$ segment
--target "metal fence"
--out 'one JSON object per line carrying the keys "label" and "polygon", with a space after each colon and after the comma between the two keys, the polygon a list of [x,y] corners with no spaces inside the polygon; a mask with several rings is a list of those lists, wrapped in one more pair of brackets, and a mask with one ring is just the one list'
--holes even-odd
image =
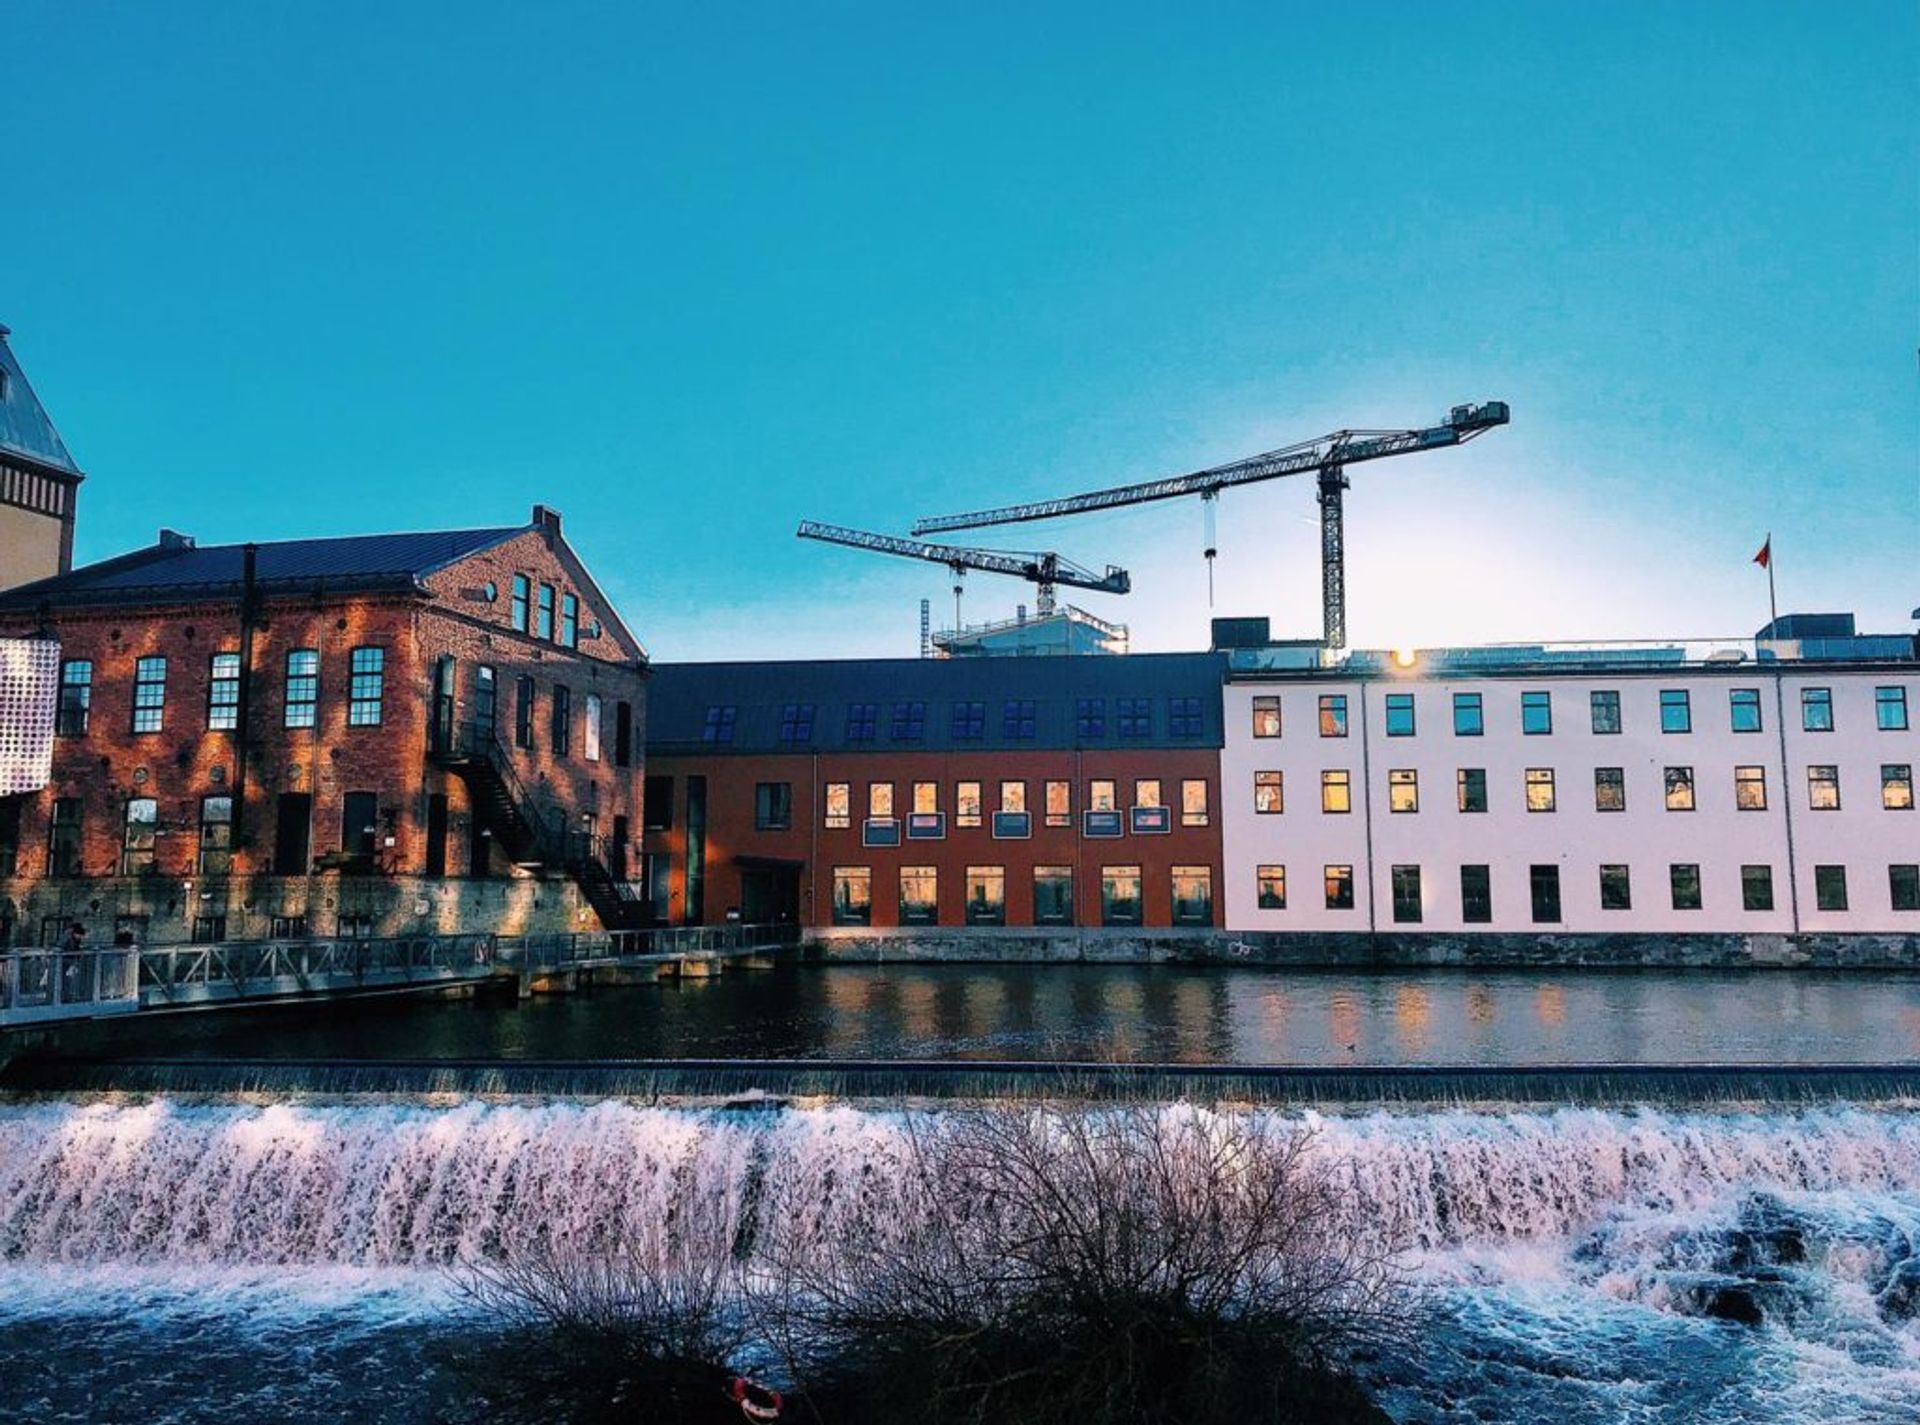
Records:
{"label": "metal fence", "polygon": [[29,948],[0,954],[0,1024],[25,1024],[130,1011],[139,1008],[136,949],[118,948],[73,951]]}
{"label": "metal fence", "polygon": [[489,974],[498,959],[496,937],[485,932],[372,938],[347,937],[291,940],[237,941],[148,948],[140,953],[140,989],[146,1002],[171,1003],[293,994],[477,977]]}
{"label": "metal fence", "polygon": [[679,927],[587,933],[555,933],[499,938],[500,963],[515,968],[529,966],[557,968],[597,961],[632,960],[668,960],[692,956],[719,955],[789,947],[799,943],[799,926],[790,924],[733,924],[716,927]]}

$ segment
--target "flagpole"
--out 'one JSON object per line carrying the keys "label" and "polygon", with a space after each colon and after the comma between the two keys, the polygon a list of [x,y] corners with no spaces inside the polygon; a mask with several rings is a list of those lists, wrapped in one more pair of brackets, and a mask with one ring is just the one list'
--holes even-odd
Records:
{"label": "flagpole", "polygon": [[1767,544],[1769,555],[1766,567],[1769,581],[1770,619],[1770,631],[1777,636],[1777,629],[1773,627],[1778,619],[1775,585],[1774,559],[1771,553],[1771,537],[1770,532],[1767,537]]}

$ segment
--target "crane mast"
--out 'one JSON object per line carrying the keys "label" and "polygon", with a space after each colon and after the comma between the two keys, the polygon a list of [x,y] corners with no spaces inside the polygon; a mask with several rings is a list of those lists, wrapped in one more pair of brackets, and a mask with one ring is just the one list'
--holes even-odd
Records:
{"label": "crane mast", "polygon": [[1124,594],[1130,591],[1129,572],[1111,564],[1100,574],[1053,551],[1033,552],[993,550],[933,543],[803,520],[796,531],[798,537],[946,565],[959,577],[971,569],[1025,579],[1038,587],[1036,607],[1043,616],[1056,610],[1056,585],[1064,585],[1103,593]]}

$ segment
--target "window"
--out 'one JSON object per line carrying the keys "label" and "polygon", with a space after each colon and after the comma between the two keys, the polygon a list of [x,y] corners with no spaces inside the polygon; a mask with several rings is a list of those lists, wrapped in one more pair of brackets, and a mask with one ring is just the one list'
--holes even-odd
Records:
{"label": "window", "polygon": [[758,782],[755,789],[755,829],[761,831],[790,829],[792,822],[792,788],[789,782]]}
{"label": "window", "polygon": [[583,752],[587,760],[596,762],[602,759],[602,701],[599,694],[590,692],[585,696],[583,730]]}
{"label": "window", "polygon": [[1151,737],[1151,700],[1144,698],[1117,698],[1116,703],[1118,734],[1123,739],[1145,739]]}
{"label": "window", "polygon": [[1204,729],[1202,703],[1200,697],[1185,696],[1169,698],[1169,735],[1174,738],[1193,739],[1201,737]]}
{"label": "window", "polygon": [[1027,812],[1026,785],[1025,780],[1004,780],[999,785],[999,811],[1003,813],[1022,814]]}
{"label": "window", "polygon": [[931,866],[903,866],[900,871],[900,924],[905,925],[930,925],[938,922],[937,892],[938,888],[938,870]]}
{"label": "window", "polygon": [[383,705],[385,649],[377,646],[365,646],[351,651],[348,726],[379,726],[382,720]]}
{"label": "window", "polygon": [[1157,779],[1136,779],[1134,786],[1134,795],[1133,806],[1137,808],[1157,808],[1162,805],[1161,794],[1161,782]]}
{"label": "window", "polygon": [[1008,740],[1032,740],[1036,734],[1036,701],[1031,699],[1010,699],[1003,702],[1002,737]]}
{"label": "window", "polygon": [[1814,810],[1840,810],[1840,792],[1836,765],[1810,765],[1807,770],[1809,790],[1809,807]]}
{"label": "window", "polygon": [[[521,676],[516,680],[515,747],[530,750],[534,744],[534,722],[536,691],[534,679],[529,676]],[[706,729],[703,735],[706,741],[715,741],[716,716],[717,709],[709,709]],[[729,723],[727,730],[730,738],[731,727]]]}
{"label": "window", "polygon": [[1257,814],[1280,814],[1284,811],[1283,774],[1278,770],[1257,770],[1254,774],[1254,805]]}
{"label": "window", "polygon": [[1478,693],[1456,693],[1452,695],[1453,718],[1453,729],[1456,736],[1482,736],[1484,732],[1484,712],[1482,695]]}
{"label": "window", "polygon": [[1040,925],[1073,925],[1072,867],[1068,866],[1036,866],[1034,870],[1034,923]]}
{"label": "window", "polygon": [[1538,924],[1553,924],[1561,921],[1561,906],[1559,866],[1551,864],[1536,864],[1529,867],[1532,922]]}
{"label": "window", "polygon": [[846,828],[850,826],[850,784],[845,782],[836,782],[825,785],[824,826],[831,829]]}
{"label": "window", "polygon": [[1392,737],[1410,737],[1416,735],[1416,716],[1414,695],[1407,693],[1385,695],[1385,725],[1386,735]]}
{"label": "window", "polygon": [[1418,865],[1396,865],[1391,868],[1390,878],[1394,923],[1420,923],[1423,918],[1421,871]]}
{"label": "window", "polygon": [[1321,772],[1323,813],[1345,814],[1351,811],[1350,771],[1343,769],[1329,769]]}
{"label": "window", "polygon": [[1125,866],[1103,866],[1102,871],[1102,923],[1111,926],[1136,926],[1141,924],[1141,874],[1139,865]]}
{"label": "window", "polygon": [[133,798],[126,803],[121,870],[123,877],[151,873],[155,867],[158,802],[152,798]]}
{"label": "window", "polygon": [[82,867],[82,801],[78,798],[64,797],[55,799],[50,819],[49,874],[53,876],[74,876],[80,874]]}
{"label": "window", "polygon": [[1089,810],[1101,812],[1111,812],[1117,809],[1117,788],[1114,780],[1104,779],[1097,779],[1090,782],[1088,806]]}
{"label": "window", "polygon": [[1528,812],[1554,812],[1556,803],[1555,786],[1555,775],[1553,769],[1539,768],[1530,768],[1525,770],[1525,799]]}
{"label": "window", "polygon": [[164,722],[167,660],[159,655],[139,658],[136,663],[131,730],[135,733],[161,732]]}
{"label": "window", "polygon": [[1816,909],[1826,912],[1842,912],[1848,909],[1846,870],[1844,865],[1816,865],[1814,869]]}
{"label": "window", "polygon": [[1731,730],[1735,733],[1759,733],[1764,729],[1759,689],[1730,689],[1729,698]]}
{"label": "window", "polygon": [[1005,872],[1002,866],[968,866],[965,872],[965,921],[971,925],[1003,925],[1005,921]]}
{"label": "window", "polygon": [[349,856],[369,861],[376,853],[378,833],[378,803],[376,793],[369,791],[348,791],[343,798],[342,815],[341,851]]}
{"label": "window", "polygon": [[1321,695],[1318,700],[1319,724],[1319,735],[1324,738],[1345,738],[1348,734],[1347,695]]}
{"label": "window", "polygon": [[[632,764],[633,748],[633,712],[631,703],[621,699],[615,703],[615,737],[614,760],[616,766],[626,768]],[[490,676],[492,670],[486,670]]]}
{"label": "window", "polygon": [[1460,876],[1462,907],[1462,919],[1464,923],[1481,924],[1492,923],[1490,867],[1482,864],[1460,866]]}
{"label": "window", "polygon": [[308,923],[306,915],[275,915],[270,918],[270,938],[277,940],[306,938],[308,934]]}
{"label": "window", "polygon": [[1070,827],[1072,823],[1071,783],[1063,780],[1051,780],[1045,783],[1045,825],[1053,827]]}
{"label": "window", "polygon": [[845,728],[845,740],[849,742],[871,742],[876,738],[879,704],[870,702],[848,704]]}
{"label": "window", "polygon": [[215,943],[225,940],[227,933],[227,918],[223,915],[202,916],[197,914],[193,919],[190,935],[190,942],[198,944]]}
{"label": "window", "polygon": [[1668,811],[1694,811],[1695,803],[1693,769],[1689,767],[1666,767],[1664,772],[1665,806]]}
{"label": "window", "polygon": [[1464,768],[1457,771],[1458,810],[1463,813],[1485,813],[1488,808],[1487,784],[1485,768]]}
{"label": "window", "polygon": [[978,781],[961,781],[956,784],[956,825],[960,827],[979,827],[982,823],[982,784]]}
{"label": "window", "polygon": [[1698,910],[1702,908],[1702,898],[1700,866],[1693,863],[1677,863],[1670,865],[1670,888],[1672,908],[1676,910]]}
{"label": "window", "polygon": [[1324,866],[1324,892],[1326,909],[1350,910],[1354,908],[1353,867],[1349,864],[1338,865],[1331,864]]}
{"label": "window", "polygon": [[1831,692],[1829,687],[1808,687],[1801,690],[1803,729],[1810,732],[1831,732],[1834,727]]}
{"label": "window", "polygon": [[1765,769],[1762,765],[1735,766],[1734,773],[1736,800],[1736,809],[1740,811],[1764,811],[1767,805]]}
{"label": "window", "polygon": [[1600,905],[1602,910],[1631,910],[1630,867],[1620,864],[1603,864],[1599,867]]}
{"label": "window", "polygon": [[832,920],[835,925],[854,925],[863,926],[871,924],[871,868],[864,867],[834,867],[832,873]]}
{"label": "window", "polygon": [[201,800],[197,868],[200,874],[211,876],[227,875],[231,866],[233,815],[233,798],[227,795],[204,796]]}
{"label": "window", "polygon": [[779,740],[785,744],[801,744],[810,743],[812,739],[815,713],[815,704],[786,703],[782,706]]}
{"label": "window", "polygon": [[1883,731],[1904,731],[1909,729],[1906,689],[1903,685],[1875,687],[1876,727]]}
{"label": "window", "polygon": [[283,725],[288,728],[315,728],[317,721],[319,654],[315,648],[290,649],[286,656]]}
{"label": "window", "polygon": [[1203,779],[1183,779],[1181,783],[1181,825],[1199,827],[1208,826],[1210,818],[1208,783]]}
{"label": "window", "polygon": [[1259,865],[1256,872],[1256,900],[1258,910],[1284,910],[1286,906],[1286,869],[1284,865]]}
{"label": "window", "polygon": [[1546,691],[1528,691],[1521,694],[1522,724],[1523,735],[1548,735],[1552,730],[1551,693]]}
{"label": "window", "polygon": [[1626,794],[1623,768],[1600,767],[1595,769],[1595,809],[1599,812],[1624,812],[1626,808]]}
{"label": "window", "polygon": [[1688,690],[1662,690],[1659,695],[1661,731],[1665,734],[1676,734],[1691,733],[1690,695]]}
{"label": "window", "polygon": [[1743,865],[1741,869],[1743,909],[1747,911],[1772,911],[1774,907],[1772,868],[1768,865]]}
{"label": "window", "polygon": [[883,820],[893,819],[894,814],[894,785],[890,782],[873,782],[869,784],[868,811],[868,819]]}
{"label": "window", "polygon": [[1616,735],[1621,733],[1622,727],[1620,696],[1617,690],[1597,690],[1590,693],[1591,732],[1596,735]]}
{"label": "window", "polygon": [[61,664],[55,732],[63,736],[81,736],[87,733],[89,726],[93,666],[91,660],[69,660]]}
{"label": "window", "polygon": [[510,622],[513,629],[525,633],[529,628],[529,609],[530,581],[525,574],[515,574],[511,579]]}
{"label": "window", "polygon": [[561,600],[560,643],[570,649],[578,646],[579,604],[578,596],[570,592],[563,595]]}
{"label": "window", "polygon": [[917,781],[912,784],[912,812],[916,814],[939,814],[938,798],[939,783],[932,781]]}
{"label": "window", "polygon": [[953,704],[951,711],[951,737],[956,740],[979,740],[984,736],[985,706],[984,701],[964,701]]}
{"label": "window", "polygon": [[1171,867],[1172,911],[1173,923],[1177,925],[1209,925],[1213,923],[1210,866],[1176,866]]}
{"label": "window", "polygon": [[1912,864],[1889,865],[1889,877],[1891,909],[1895,911],[1920,911],[1920,865]]}
{"label": "window", "polygon": [[674,777],[651,775],[645,778],[643,786],[642,824],[645,831],[669,831],[673,825]]}
{"label": "window", "polygon": [[1279,696],[1257,696],[1252,699],[1253,736],[1257,738],[1277,738],[1282,735],[1281,700]]}
{"label": "window", "polygon": [[891,740],[918,742],[924,739],[926,704],[922,700],[899,701],[893,705],[890,730]]}
{"label": "window", "polygon": [[538,587],[538,597],[535,634],[542,641],[551,641],[554,633],[555,591],[551,585],[542,582]]}
{"label": "window", "polygon": [[[702,742],[710,744],[732,744],[736,728],[738,708],[734,705],[709,705],[706,710],[702,730]],[[531,679],[521,680],[530,685]]]}
{"label": "window", "polygon": [[563,685],[554,685],[550,701],[550,747],[556,758],[570,755],[571,711],[571,690]]}
{"label": "window", "polygon": [[475,672],[474,705],[474,728],[476,737],[483,747],[492,744],[495,738],[497,717],[497,674],[493,666],[477,665]]}
{"label": "window", "polygon": [[1883,808],[1890,810],[1910,810],[1914,808],[1912,764],[1882,764],[1881,773]]}
{"label": "window", "polygon": [[1106,706],[1104,698],[1079,698],[1076,705],[1076,731],[1078,736],[1084,739],[1103,739],[1106,735]]}
{"label": "window", "polygon": [[1395,769],[1388,772],[1390,812],[1395,813],[1418,813],[1418,775],[1415,769]]}

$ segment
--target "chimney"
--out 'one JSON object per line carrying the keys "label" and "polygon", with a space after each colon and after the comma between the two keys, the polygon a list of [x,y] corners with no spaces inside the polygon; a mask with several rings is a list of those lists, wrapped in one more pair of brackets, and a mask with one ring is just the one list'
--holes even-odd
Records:
{"label": "chimney", "polygon": [[550,529],[556,536],[561,533],[562,517],[559,511],[543,504],[535,504],[532,509],[532,524],[536,527],[544,527]]}
{"label": "chimney", "polygon": [[172,529],[163,527],[159,532],[158,548],[171,550],[192,549],[196,544],[194,537]]}

